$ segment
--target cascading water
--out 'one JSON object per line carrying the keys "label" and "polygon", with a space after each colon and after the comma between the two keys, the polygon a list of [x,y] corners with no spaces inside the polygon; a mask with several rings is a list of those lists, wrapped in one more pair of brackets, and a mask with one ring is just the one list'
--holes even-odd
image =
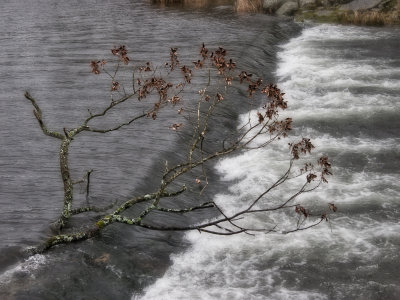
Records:
{"label": "cascading water", "polygon": [[[304,195],[299,201],[308,205],[322,207],[333,201],[339,209],[330,222],[307,231],[283,235],[272,233],[255,237],[243,235],[224,238],[193,232],[185,235],[192,245],[188,251],[173,256],[173,264],[162,278],[147,289],[142,299],[393,299],[398,299],[400,280],[398,274],[400,266],[400,189],[399,185],[400,149],[400,51],[400,31],[390,28],[370,28],[321,25],[305,29],[300,36],[283,45],[279,53],[276,75],[280,87],[286,94],[290,109],[284,113],[293,117],[295,129],[289,140],[305,136],[311,138],[316,147],[314,155],[327,154],[333,162],[333,175],[328,184],[313,194]],[[228,204],[228,213],[238,209],[244,199],[257,197],[265,183],[271,183],[287,165],[287,141],[268,149],[243,154],[223,160],[216,167],[223,179],[231,182],[230,192],[216,195],[216,202]],[[289,223],[287,213],[273,213],[267,217],[256,216],[250,222],[255,224],[273,220],[282,228]],[[286,194],[287,190],[268,199],[268,203],[273,203]]]}
{"label": "cascading water", "polygon": [[[147,299],[324,299],[395,299],[399,293],[399,186],[399,83],[400,79],[399,32],[397,28],[381,28],[373,29],[324,25],[305,29],[301,35],[286,43],[301,30],[291,21],[264,15],[236,15],[229,6],[198,11],[151,7],[148,0],[82,1],[65,1],[33,0],[28,2],[5,0],[0,3],[0,93],[2,108],[0,112],[1,163],[0,174],[0,299],[128,299],[132,296]],[[294,118],[295,129],[289,140],[297,140],[300,136],[310,137],[316,146],[314,155],[327,154],[333,160],[334,174],[324,188],[301,199],[306,205],[324,207],[332,201],[339,207],[331,222],[308,231],[287,235],[270,234],[253,237],[241,235],[224,238],[192,232],[182,241],[180,234],[160,233],[123,226],[110,227],[100,237],[82,243],[56,248],[48,253],[25,258],[20,253],[48,237],[48,225],[57,218],[62,198],[57,158],[58,144],[42,134],[32,113],[32,107],[22,96],[27,89],[39,101],[49,127],[60,130],[74,126],[87,116],[87,109],[109,104],[108,85],[90,73],[89,60],[101,58],[115,45],[125,44],[133,61],[168,60],[169,47],[178,47],[183,60],[194,57],[203,41],[210,49],[223,45],[242,68],[273,82],[277,80],[285,93],[291,110],[284,113]],[[134,194],[151,191],[159,182],[160,167],[182,148],[166,126],[160,130],[159,123],[147,122],[146,132],[135,126],[100,138],[91,136],[75,142],[71,148],[71,168],[74,178],[80,178],[87,169],[94,168],[91,190],[93,201],[122,200]],[[237,210],[241,200],[251,198],[282,172],[287,165],[287,139],[267,150],[241,154],[222,161],[215,168],[230,189],[227,193],[211,185],[207,190],[232,211]],[[256,216],[249,221],[260,224],[277,222],[282,227],[290,224],[289,212]],[[284,189],[267,201],[276,201],[288,191]],[[237,107],[231,107],[228,113],[235,123]],[[120,119],[128,117],[123,111]]]}

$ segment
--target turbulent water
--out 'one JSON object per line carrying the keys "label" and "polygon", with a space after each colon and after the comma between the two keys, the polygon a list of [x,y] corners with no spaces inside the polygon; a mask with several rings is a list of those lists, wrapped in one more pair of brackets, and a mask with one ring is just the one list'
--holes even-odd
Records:
{"label": "turbulent water", "polygon": [[[34,0],[27,3],[20,1],[1,1],[0,6],[0,99],[0,135],[2,151],[0,155],[0,298],[6,299],[273,299],[396,299],[399,292],[400,206],[399,192],[400,64],[400,34],[397,28],[368,29],[359,27],[319,26],[302,29],[291,22],[263,15],[234,15],[230,6],[196,11],[151,6],[147,1],[63,1]],[[340,209],[328,223],[308,231],[286,235],[274,234],[250,236],[240,235],[225,238],[192,232],[185,235],[151,232],[125,226],[114,226],[93,240],[54,249],[46,254],[25,258],[23,250],[48,237],[48,224],[56,219],[61,207],[62,189],[57,162],[58,142],[42,134],[32,113],[32,107],[22,96],[26,89],[37,98],[49,127],[60,131],[78,124],[86,116],[88,108],[107,105],[109,98],[106,83],[89,72],[89,60],[105,57],[113,45],[126,44],[133,62],[152,59],[160,63],[168,59],[169,47],[178,47],[183,58],[197,52],[202,41],[210,48],[221,45],[246,69],[270,81],[277,81],[286,94],[290,109],[284,114],[294,118],[294,130],[289,138],[265,150],[242,154],[219,161],[210,175],[218,184],[209,186],[206,195],[225,205],[228,213],[237,210],[244,199],[251,199],[283,171],[288,163],[287,142],[303,136],[311,137],[316,147],[314,155],[328,154],[333,163],[333,175],[322,189],[299,199],[306,205],[323,209],[332,201]],[[71,174],[78,179],[87,169],[94,168],[91,200],[101,204],[110,199],[121,201],[132,195],[150,192],[159,181],[163,162],[181,154],[182,141],[169,132],[168,115],[160,118],[159,123],[142,123],[146,131],[133,127],[101,137],[87,135],[71,144]],[[281,230],[293,224],[293,211],[266,215],[259,215],[247,221],[253,224],[278,223]],[[217,139],[227,127],[239,126],[249,114],[240,107],[224,107],[229,118],[213,135]],[[289,186],[270,198],[268,203],[278,202],[293,187]],[[120,119],[107,119],[106,126],[129,116],[127,111],[121,111]],[[185,224],[192,219],[176,217],[171,222]],[[77,201],[85,201],[77,188]]]}
{"label": "turbulent water", "polygon": [[[223,239],[193,232],[185,236],[193,246],[184,253],[173,256],[173,264],[162,278],[148,288],[142,299],[163,299],[167,296],[174,299],[398,299],[400,282],[399,270],[400,224],[399,170],[400,164],[400,51],[400,35],[398,30],[321,25],[303,30],[300,36],[283,45],[279,52],[276,74],[280,86],[286,93],[290,108],[289,114],[295,119],[295,137],[307,136],[312,138],[319,154],[327,154],[333,160],[333,176],[328,185],[315,193],[302,198],[301,202],[310,205],[327,205],[333,201],[340,209],[332,218],[330,223],[308,231],[285,235],[273,234],[253,236],[235,236]],[[232,183],[228,193],[217,194],[216,201],[229,204],[228,211],[234,211],[242,205],[240,199],[255,198],[262,190],[259,185],[272,183],[287,165],[286,147],[284,142],[282,147],[242,154],[222,161],[216,168],[223,178]],[[274,213],[273,216],[253,218],[250,222],[255,225],[271,218],[282,228],[290,224],[286,213]],[[279,195],[268,199],[268,203],[279,201]],[[285,197],[286,189],[280,196]]]}

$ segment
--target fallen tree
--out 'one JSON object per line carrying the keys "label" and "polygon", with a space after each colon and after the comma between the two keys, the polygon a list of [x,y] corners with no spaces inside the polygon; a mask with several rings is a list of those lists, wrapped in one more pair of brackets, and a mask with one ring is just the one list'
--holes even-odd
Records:
{"label": "fallen tree", "polygon": [[[326,156],[320,157],[315,164],[307,162],[299,169],[295,163],[304,155],[310,153],[314,147],[308,138],[303,138],[295,143],[289,143],[290,160],[287,169],[275,182],[267,183],[263,192],[246,204],[244,208],[230,215],[226,213],[223,205],[215,203],[214,199],[204,199],[197,206],[176,201],[174,209],[163,206],[163,198],[175,198],[189,190],[187,186],[179,183],[180,178],[197,169],[201,175],[193,179],[193,183],[203,187],[197,191],[200,195],[209,184],[206,166],[216,160],[241,151],[252,151],[263,148],[280,139],[285,138],[291,129],[292,118],[280,118],[280,111],[287,109],[287,103],[284,99],[284,94],[276,85],[270,84],[265,85],[262,80],[245,71],[238,72],[235,62],[227,57],[226,50],[220,47],[211,53],[203,44],[200,51],[200,57],[189,65],[184,65],[179,62],[177,48],[171,48],[169,62],[157,67],[148,62],[129,68],[130,60],[125,46],[114,47],[111,51],[115,59],[112,72],[106,68],[110,63],[103,60],[90,62],[91,68],[94,75],[104,74],[110,78],[110,104],[96,112],[88,111],[88,115],[77,127],[59,132],[48,129],[37,101],[26,91],[25,96],[34,107],[34,114],[44,134],[58,140],[60,144],[59,157],[61,177],[64,189],[63,203],[59,218],[52,226],[54,234],[32,251],[39,254],[57,245],[89,239],[99,234],[111,224],[116,223],[141,227],[149,230],[170,231],[182,231],[195,230],[212,234],[222,235],[266,233],[276,231],[276,225],[258,228],[245,225],[242,220],[253,214],[267,213],[285,209],[293,209],[293,214],[297,221],[295,226],[284,230],[283,234],[308,229],[328,220],[329,211],[336,211],[335,205],[330,203],[326,211],[312,213],[296,200],[301,195],[314,190],[327,181],[326,177],[331,174],[331,166]],[[185,114],[187,122],[171,122],[170,129],[172,134],[189,127],[190,137],[186,146],[184,159],[171,165],[166,161],[160,182],[153,190],[143,195],[111,203],[102,207],[91,205],[76,207],[74,201],[74,185],[78,183],[86,183],[86,194],[89,196],[91,169],[79,180],[74,180],[71,176],[69,162],[69,147],[74,140],[80,137],[81,133],[106,134],[134,124],[141,119],[157,122],[158,115],[168,109],[173,109],[181,116]],[[254,97],[262,95],[264,103],[253,116],[249,115],[246,124],[229,133],[218,143],[208,141],[211,120],[220,118],[216,110],[222,103],[226,104],[230,99],[227,92],[233,86],[244,87],[246,91],[239,105],[247,105],[249,110],[254,109]],[[181,227],[155,224],[148,216],[155,212],[161,212],[167,214],[187,214],[197,210],[215,210],[219,216],[210,220],[197,220],[196,223]],[[94,120],[100,120],[121,105],[129,101],[134,105],[138,103],[148,105],[145,110],[135,111],[130,118],[110,128],[99,128],[92,124]],[[277,205],[268,206],[268,195],[275,190],[281,188],[283,184],[299,178],[303,180],[302,185],[294,192],[288,195]],[[90,212],[97,212],[97,221],[87,226],[65,230],[66,226],[74,216],[86,214]],[[203,79],[204,87],[191,95],[197,98],[194,102],[186,100],[186,106],[181,106],[185,92],[191,87],[195,73]],[[131,72],[132,78],[129,88],[117,80],[120,72]],[[130,209],[139,205],[142,209],[134,217],[129,214]]]}

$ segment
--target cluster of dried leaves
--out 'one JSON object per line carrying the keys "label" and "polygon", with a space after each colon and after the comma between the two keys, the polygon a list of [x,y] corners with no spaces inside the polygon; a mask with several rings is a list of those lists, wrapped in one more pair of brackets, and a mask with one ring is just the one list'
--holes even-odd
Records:
{"label": "cluster of dried leaves", "polygon": [[118,57],[124,64],[128,64],[130,60],[130,59],[127,55],[127,51],[126,46],[122,45],[118,47],[115,46],[111,51],[113,55]]}
{"label": "cluster of dried leaves", "polygon": [[[288,132],[292,129],[292,118],[279,119],[279,110],[284,110],[288,108],[288,105],[284,98],[285,93],[280,90],[276,84],[271,84],[264,85],[262,80],[243,70],[235,74],[234,72],[237,65],[232,58],[227,58],[227,50],[219,46],[215,51],[209,51],[203,43],[200,49],[200,58],[192,62],[195,70],[212,67],[216,69],[218,75],[224,78],[226,86],[230,86],[236,80],[241,84],[247,84],[247,89],[248,97],[251,98],[258,92],[265,95],[268,100],[262,107],[262,110],[257,112],[258,122],[260,125],[265,127],[270,135],[276,135],[278,139],[281,137],[286,137]],[[150,62],[135,68],[138,72],[153,72],[150,77],[135,80],[138,86],[137,95],[138,100],[142,100],[155,91],[158,96],[158,100],[154,105],[153,110],[146,115],[155,119],[159,110],[164,104],[169,103],[175,106],[183,100],[178,94],[185,88],[186,84],[190,84],[193,76],[193,70],[186,65],[180,66],[177,48],[170,48],[170,61],[165,63],[165,67],[171,72],[179,67],[183,78],[182,82],[175,84],[166,81],[160,76],[154,76],[154,71]],[[296,143],[289,143],[290,152],[294,160],[298,160],[302,154],[309,154],[314,147],[309,138],[304,138]],[[326,176],[331,175],[331,166],[326,156],[322,156],[318,161],[318,165],[321,169],[319,176],[323,182],[327,182]],[[300,173],[307,173],[306,179],[309,184],[318,178],[314,165],[310,163],[306,163],[304,168],[300,169]],[[125,46],[114,47],[111,51],[118,59],[128,65],[130,60],[127,54],[127,50]],[[203,96],[204,101],[208,102],[212,99],[216,102],[220,102],[224,100],[225,96],[220,92],[216,92],[214,97],[210,96],[205,90],[200,92]],[[98,75],[106,63],[102,59],[101,61],[91,61],[92,72]],[[300,213],[306,217],[308,216],[307,210],[297,204],[295,212]],[[170,126],[171,130],[178,131],[183,125],[183,123],[175,123]],[[112,91],[119,90],[120,84],[116,81],[112,81]],[[179,114],[185,110],[181,107],[178,111]],[[169,91],[175,92],[171,97]]]}
{"label": "cluster of dried leaves", "polygon": [[[195,230],[224,235],[255,232],[271,232],[275,229],[242,227],[236,222],[250,213],[270,212],[286,208],[294,208],[299,218],[297,228],[289,232],[303,230],[317,225],[324,220],[328,220],[328,212],[320,214],[319,222],[304,226],[299,221],[309,219],[310,211],[294,201],[299,195],[314,190],[322,183],[327,183],[327,176],[331,175],[331,165],[326,155],[319,158],[316,166],[306,162],[299,175],[293,176],[293,162],[303,155],[311,153],[314,146],[307,137],[296,143],[289,143],[291,158],[288,170],[274,183],[263,192],[246,208],[231,216],[227,216],[222,209],[212,201],[205,202],[197,206],[186,208],[168,209],[160,206],[160,199],[164,197],[173,197],[186,191],[186,185],[178,191],[172,192],[167,191],[167,187],[183,174],[190,172],[196,168],[202,168],[201,178],[195,177],[195,184],[201,185],[208,182],[204,166],[209,161],[243,149],[254,149],[249,145],[255,138],[262,137],[264,142],[255,148],[261,148],[278,139],[286,137],[292,126],[292,118],[279,118],[280,111],[286,110],[288,105],[284,98],[284,94],[275,84],[264,84],[262,79],[246,71],[236,71],[237,65],[232,58],[227,58],[227,51],[221,46],[210,52],[203,43],[200,52],[200,58],[193,61],[193,69],[187,64],[180,65],[177,48],[170,48],[170,61],[164,64],[162,68],[154,67],[152,61],[133,67],[132,92],[128,93],[122,82],[116,80],[119,68],[132,62],[124,45],[114,47],[111,51],[112,55],[117,58],[116,68],[114,72],[107,71],[105,60],[94,60],[90,62],[91,72],[97,75],[105,72],[111,79],[111,102],[101,113],[91,114],[79,127],[69,130],[64,129],[64,135],[57,132],[50,132],[44,124],[40,109],[34,99],[29,94],[25,95],[32,103],[35,108],[34,113],[44,133],[61,140],[66,150],[60,152],[61,160],[67,162],[69,144],[78,133],[86,131],[102,133],[118,130],[141,118],[149,118],[156,119],[161,109],[167,106],[175,106],[182,103],[184,88],[192,84],[194,74],[205,68],[208,72],[208,85],[199,91],[200,96],[196,104],[188,107],[194,120],[193,131],[186,160],[173,167],[167,166],[160,185],[154,193],[128,200],[122,204],[111,214],[105,215],[91,228],[84,232],[51,237],[45,244],[43,249],[47,249],[57,244],[91,238],[107,225],[118,222],[155,230]],[[210,118],[219,118],[215,111],[216,106],[229,100],[226,90],[235,83],[247,91],[248,99],[253,99],[256,94],[261,95],[266,103],[258,110],[255,124],[250,119],[247,124],[223,141],[220,149],[215,152],[203,148],[204,142],[208,137]],[[221,215],[219,219],[201,224],[178,228],[154,225],[143,221],[152,210],[169,213],[188,213],[196,209],[217,209]],[[128,121],[108,129],[93,128],[89,124],[91,120],[102,117],[115,107],[130,99],[135,99],[148,104],[148,110],[137,114]],[[305,176],[304,186],[277,207],[266,207],[256,208],[269,192],[289,180],[298,176]],[[64,211],[61,217],[63,227],[72,215],[96,210],[92,206],[71,209],[73,196],[72,183],[67,165],[62,171],[68,175],[63,177],[64,185],[69,187],[64,193]],[[141,213],[139,218],[128,218],[121,213],[140,202],[151,201],[153,202]],[[168,127],[173,131],[179,131],[186,123],[178,121]],[[212,69],[215,73],[213,79],[217,76],[216,88],[209,88]],[[329,211],[336,212],[337,208],[333,203],[329,203]],[[186,108],[180,107],[177,114],[183,113]],[[179,76],[169,76],[175,71]],[[214,225],[216,230],[208,229]]]}
{"label": "cluster of dried leaves", "polygon": [[[258,122],[261,126],[265,126],[268,132],[271,136],[275,134],[277,138],[286,137],[288,132],[292,129],[292,118],[279,119],[279,110],[283,110],[287,109],[288,105],[284,98],[285,93],[280,90],[276,84],[270,84],[264,85],[262,78],[254,78],[253,74],[243,70],[235,74],[236,64],[232,58],[227,58],[227,50],[219,46],[215,51],[209,51],[203,43],[200,49],[200,59],[193,61],[195,70],[205,68],[215,68],[218,75],[224,78],[226,86],[230,86],[236,80],[241,84],[247,84],[247,89],[248,97],[251,98],[258,92],[265,95],[268,100],[262,107],[262,110],[257,112]],[[135,81],[138,87],[136,92],[138,101],[145,99],[154,92],[158,95],[158,99],[154,104],[153,109],[146,114],[156,120],[159,111],[165,104],[169,103],[175,106],[182,101],[182,97],[178,95],[185,88],[186,84],[190,84],[193,76],[193,70],[186,65],[180,66],[177,48],[170,48],[170,61],[165,63],[165,67],[171,72],[179,67],[180,71],[184,81],[174,84],[163,79],[161,75],[155,76],[155,70],[150,63],[133,68],[141,74],[146,73],[151,73],[150,76],[142,76]],[[298,160],[301,154],[309,154],[314,147],[309,139],[303,138],[299,143],[288,143],[293,159]],[[130,60],[125,45],[116,46],[111,50],[112,54],[125,64],[128,64]],[[319,159],[318,164],[322,169],[321,178],[323,182],[327,182],[326,176],[331,175],[329,159],[324,156]],[[208,102],[212,99],[217,102],[223,101],[225,97],[222,93],[217,91],[214,97],[210,96],[205,90],[199,94],[203,94],[204,101]],[[305,168],[301,169],[301,173],[310,172],[307,176],[307,182],[311,182],[317,178],[317,175],[311,171],[315,167],[311,164],[306,164]],[[105,60],[91,62],[91,66],[93,74],[100,74],[100,69],[104,69],[106,62]],[[117,91],[120,87],[120,83],[115,81],[113,76],[111,91]],[[182,127],[184,123],[174,123],[169,128],[176,131]],[[178,111],[179,115],[185,110],[182,106]]]}

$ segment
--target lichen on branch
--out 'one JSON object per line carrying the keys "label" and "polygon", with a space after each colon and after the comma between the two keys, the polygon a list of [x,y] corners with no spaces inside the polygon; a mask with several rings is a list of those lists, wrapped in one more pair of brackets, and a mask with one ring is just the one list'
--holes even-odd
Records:
{"label": "lichen on branch", "polygon": [[[43,252],[57,245],[80,241],[96,236],[110,224],[119,223],[145,228],[149,230],[174,231],[196,230],[216,235],[229,235],[242,233],[251,234],[277,232],[278,224],[267,224],[263,227],[244,226],[240,220],[245,219],[254,214],[267,213],[285,209],[292,209],[294,217],[297,221],[295,227],[286,229],[282,233],[287,233],[304,230],[318,225],[324,220],[329,220],[329,214],[338,211],[334,203],[329,204],[328,210],[314,213],[297,201],[300,195],[314,191],[327,181],[327,176],[332,175],[330,163],[327,156],[323,156],[314,164],[307,162],[299,170],[295,169],[295,162],[310,154],[314,147],[311,141],[305,138],[298,142],[289,143],[289,162],[287,170],[273,183],[263,183],[264,190],[240,210],[232,214],[227,214],[223,203],[217,204],[211,199],[203,199],[196,205],[188,205],[179,200],[180,195],[195,190],[181,183],[181,179],[197,172],[199,176],[193,178],[193,184],[201,186],[198,193],[203,198],[203,192],[208,186],[207,166],[214,161],[235,153],[265,148],[276,141],[287,137],[292,128],[292,118],[281,118],[280,113],[288,107],[284,94],[275,84],[265,84],[262,79],[245,70],[237,70],[239,65],[234,58],[228,56],[228,51],[220,46],[211,52],[203,43],[200,49],[199,57],[183,65],[180,61],[177,48],[170,48],[170,61],[161,66],[156,66],[150,61],[132,66],[132,61],[125,46],[116,46],[110,51],[115,59],[112,71],[108,66],[114,62],[103,59],[90,61],[90,66],[95,76],[105,76],[110,82],[110,103],[95,113],[89,110],[89,116],[74,128],[64,130],[64,134],[48,130],[44,122],[42,112],[36,100],[28,92],[24,95],[34,107],[34,114],[44,134],[61,140],[59,154],[61,178],[64,186],[64,194],[60,216],[56,222],[57,234],[48,238],[43,244],[36,248],[35,252]],[[90,171],[80,180],[73,180],[70,173],[69,156],[69,146],[78,138],[86,138],[81,132],[106,134],[134,125],[141,119],[157,122],[158,116],[165,110],[175,111],[177,119],[171,119],[170,132],[178,135],[183,131],[188,132],[187,145],[182,148],[175,164],[170,165],[166,162],[159,184],[153,187],[153,192],[114,202],[110,200],[108,205],[101,207],[90,205],[75,207],[74,198],[74,183],[87,181],[87,199],[90,186]],[[209,134],[215,129],[209,125],[220,118],[220,107],[224,105],[235,105],[234,100],[241,97],[241,105],[249,105],[248,110],[254,109],[254,98],[259,97],[263,103],[257,110],[255,118],[250,117],[241,128],[228,132],[221,143],[214,143]],[[170,215],[194,214],[200,210],[212,210],[219,215],[213,220],[198,220],[194,223],[182,227],[154,224],[150,215],[155,212]],[[93,119],[99,121],[127,101],[142,108],[140,112],[133,110],[131,117],[110,128],[99,128],[92,125]],[[291,192],[277,205],[269,205],[268,195],[282,187],[286,183],[300,178],[303,182],[296,190]],[[88,226],[84,228],[71,228],[65,233],[65,227],[73,216],[96,213],[96,222],[92,223],[88,217]],[[126,87],[118,75],[124,72],[132,72],[132,82]],[[197,75],[205,85],[199,90],[193,87]],[[232,87],[244,90],[233,98],[229,93]],[[170,198],[173,205],[168,207],[163,204],[165,198]],[[130,217],[132,207],[140,208],[140,212]],[[185,99],[192,89],[191,100]]]}

